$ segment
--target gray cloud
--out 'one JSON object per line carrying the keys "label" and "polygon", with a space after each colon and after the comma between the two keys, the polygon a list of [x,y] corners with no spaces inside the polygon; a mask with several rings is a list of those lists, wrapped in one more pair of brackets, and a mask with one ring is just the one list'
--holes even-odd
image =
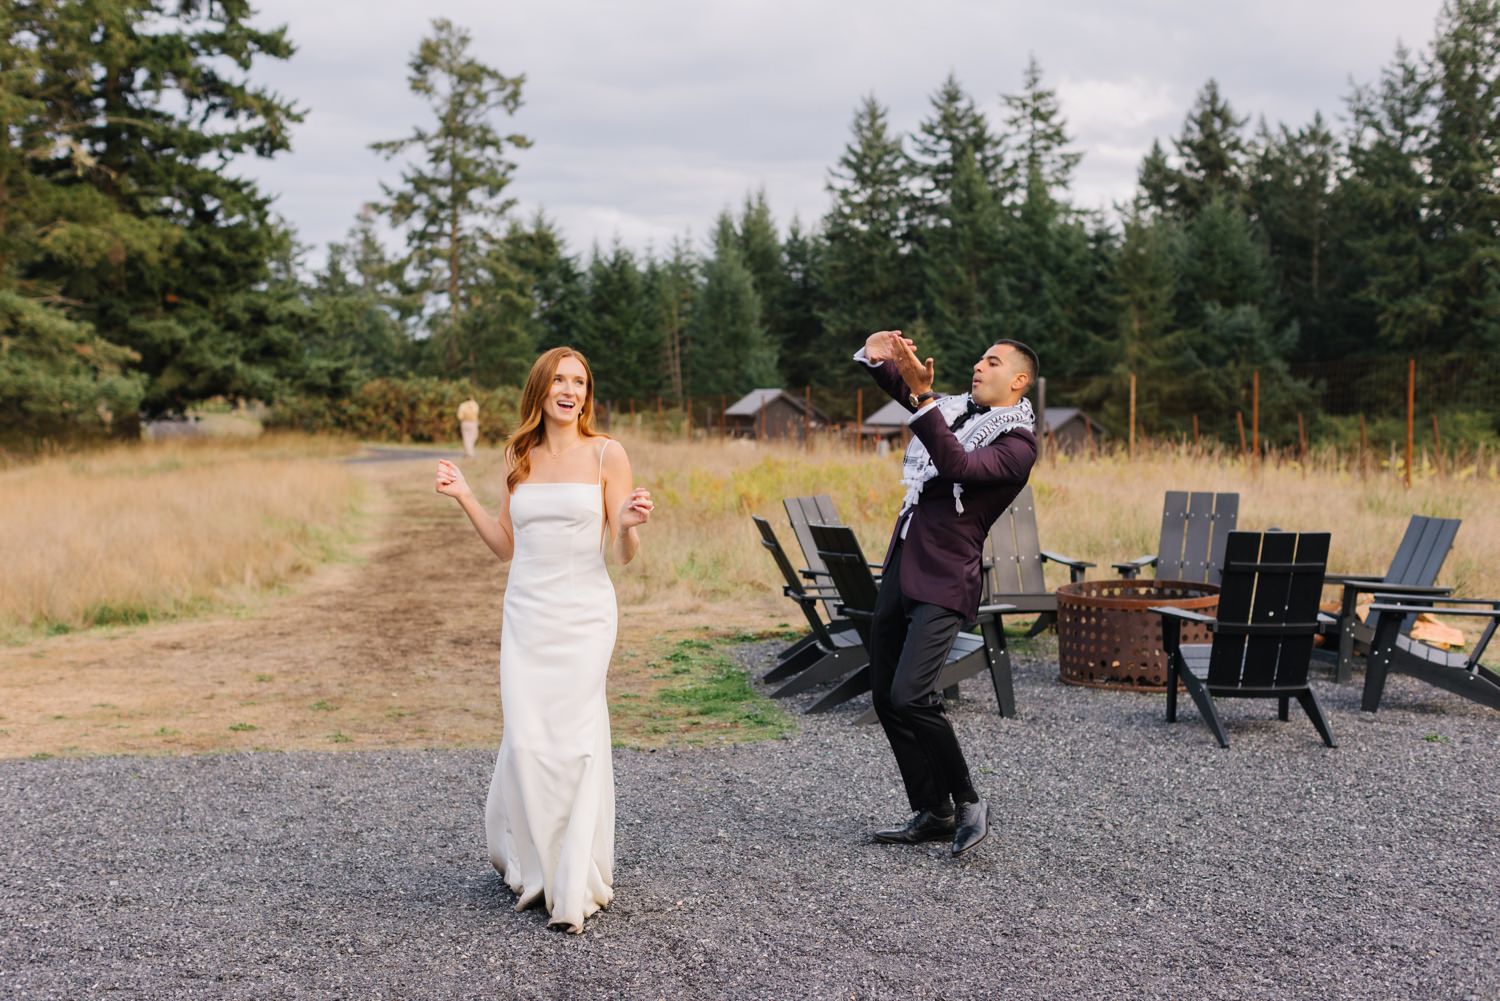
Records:
{"label": "gray cloud", "polygon": [[784,1],[709,3],[680,1],[504,4],[458,0],[431,7],[387,2],[261,0],[260,24],[286,24],[300,51],[289,63],[259,67],[256,77],[309,109],[291,153],[270,161],[240,160],[239,167],[278,195],[277,208],[317,250],[346,232],[361,204],[378,197],[380,180],[395,181],[400,168],[368,151],[369,142],[400,136],[426,117],[422,104],[406,90],[407,61],[434,16],[448,17],[473,31],[475,55],[506,73],[526,73],[525,104],[509,127],[534,138],[536,147],[519,153],[514,193],[525,212],[542,208],[562,226],[574,250],[619,238],[629,245],[661,247],[690,229],[702,237],[721,208],[738,205],[747,191],[763,187],[783,227],[794,213],[811,222],[827,208],[826,175],[844,147],[854,106],[868,92],[890,108],[893,128],[909,132],[927,112],[929,96],[951,70],[994,120],[1002,114],[998,94],[1017,90],[1028,54],[1034,53],[1059,95],[1083,158],[1074,193],[1083,206],[1105,207],[1131,192],[1139,160],[1152,141],[1175,133],[1203,81],[1214,76],[1238,112],[1301,125],[1318,109],[1336,119],[1352,79],[1368,81],[1388,62],[1398,39],[1419,48],[1430,39],[1440,0],[1266,0],[1254,5],[1096,0],[1063,4],[887,0],[842,4]]}

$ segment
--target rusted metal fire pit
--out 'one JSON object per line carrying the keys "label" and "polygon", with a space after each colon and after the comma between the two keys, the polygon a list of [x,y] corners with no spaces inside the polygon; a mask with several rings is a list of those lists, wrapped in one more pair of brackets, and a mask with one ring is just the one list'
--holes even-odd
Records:
{"label": "rusted metal fire pit", "polygon": [[[1067,584],[1057,588],[1057,625],[1060,679],[1067,683],[1093,687],[1142,691],[1166,691],[1167,661],[1163,645],[1160,615],[1148,611],[1153,606],[1173,606],[1211,615],[1217,611],[1218,585],[1168,580],[1098,580]],[[1183,622],[1182,643],[1206,643],[1212,640],[1206,626]]]}

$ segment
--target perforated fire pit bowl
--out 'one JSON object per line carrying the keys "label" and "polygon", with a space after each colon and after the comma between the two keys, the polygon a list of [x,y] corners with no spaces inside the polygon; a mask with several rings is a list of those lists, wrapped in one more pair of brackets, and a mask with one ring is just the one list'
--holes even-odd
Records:
{"label": "perforated fire pit bowl", "polygon": [[[1167,580],[1103,580],[1072,583],[1057,588],[1057,620],[1060,678],[1065,683],[1101,688],[1165,692],[1167,671],[1160,615],[1150,612],[1152,606],[1174,606],[1209,615],[1216,614],[1219,589],[1217,585]],[[1183,622],[1181,639],[1182,643],[1208,643],[1212,637],[1205,626]]]}

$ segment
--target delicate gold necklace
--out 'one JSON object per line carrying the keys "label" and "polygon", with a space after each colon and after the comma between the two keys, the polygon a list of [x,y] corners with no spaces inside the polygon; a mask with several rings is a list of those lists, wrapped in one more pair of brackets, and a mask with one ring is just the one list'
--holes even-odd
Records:
{"label": "delicate gold necklace", "polygon": [[553,450],[550,444],[547,444],[547,449],[549,453],[553,458],[557,458],[560,454],[571,450],[581,444],[582,440],[581,439],[566,447],[559,450]]}

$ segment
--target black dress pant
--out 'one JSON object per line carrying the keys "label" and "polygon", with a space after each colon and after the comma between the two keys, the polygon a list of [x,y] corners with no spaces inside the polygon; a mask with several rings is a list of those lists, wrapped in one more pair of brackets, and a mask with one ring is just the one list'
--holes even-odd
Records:
{"label": "black dress pant", "polygon": [[912,809],[949,814],[953,803],[977,801],[963,754],[945,711],[937,680],[956,636],[964,624],[964,616],[955,611],[904,597],[899,586],[902,545],[898,540],[879,588],[871,629],[870,671],[874,707],[895,755]]}

